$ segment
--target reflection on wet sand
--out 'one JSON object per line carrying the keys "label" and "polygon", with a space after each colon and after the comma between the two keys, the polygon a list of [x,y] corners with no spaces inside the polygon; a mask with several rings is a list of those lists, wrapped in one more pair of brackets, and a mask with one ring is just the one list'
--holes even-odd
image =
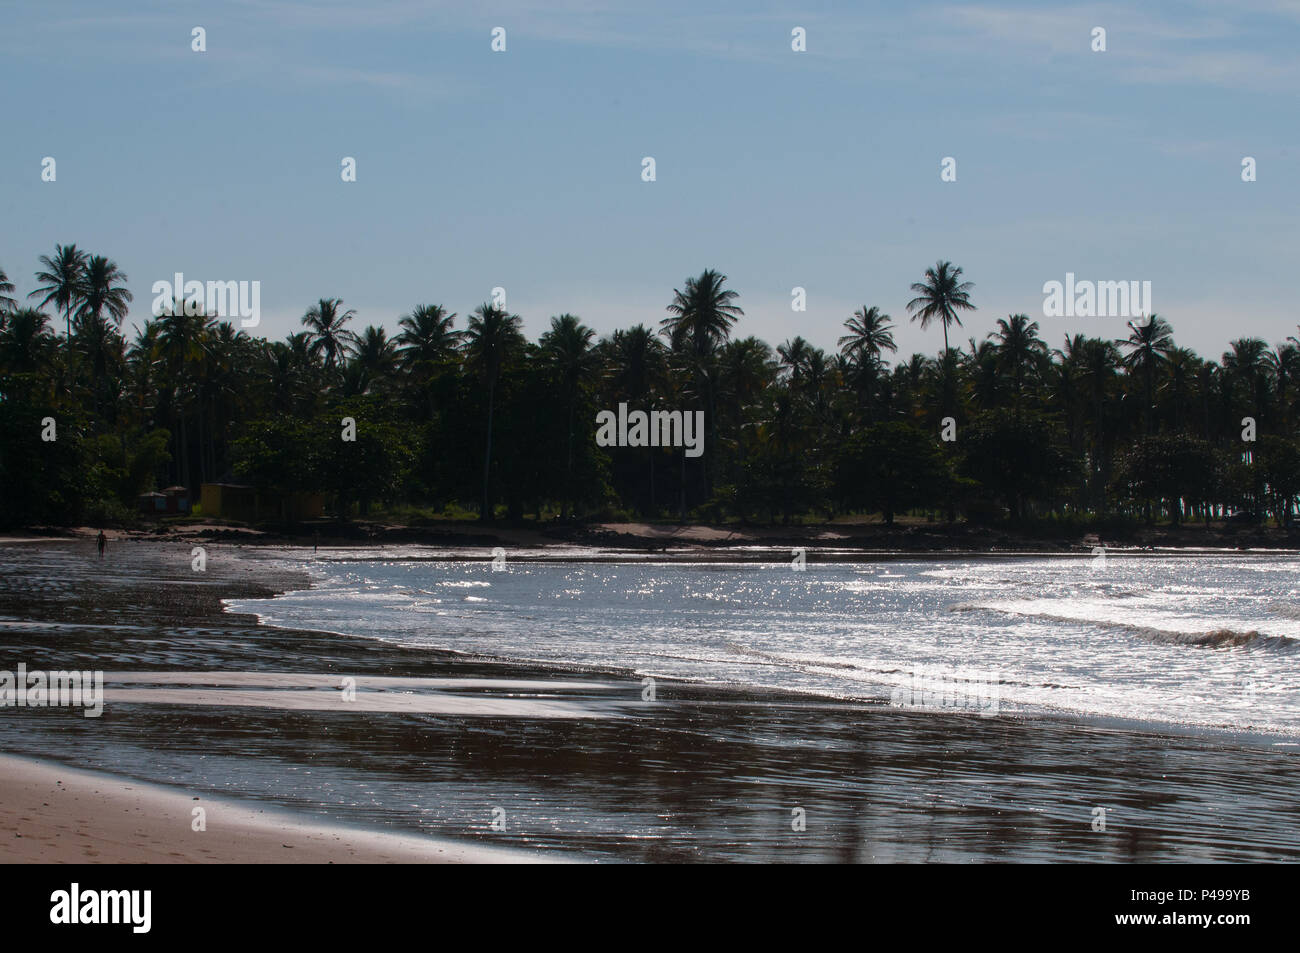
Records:
{"label": "reflection on wet sand", "polygon": [[[272,629],[219,609],[222,596],[253,598],[305,581],[276,569],[263,552],[212,553],[207,576],[195,580],[184,548],[142,543],[119,548],[114,565],[97,564],[71,543],[0,545],[0,661],[50,668],[104,668],[110,703],[99,720],[56,709],[0,712],[2,748],[205,792],[259,799],[336,821],[581,852],[611,859],[794,861],[1224,861],[1297,859],[1300,851],[1293,806],[1300,798],[1295,749],[1252,740],[1114,730],[1047,719],[982,718],[660,682],[651,702],[643,702],[640,680],[608,673],[568,673],[313,632]],[[445,698],[464,704],[518,703],[506,712],[243,705],[228,702],[260,693],[333,695],[344,678],[355,678],[358,696]],[[542,704],[618,717],[532,717]],[[210,704],[193,704],[194,697],[122,693],[210,692]],[[1105,808],[1106,830],[1093,830],[1097,807]]]}

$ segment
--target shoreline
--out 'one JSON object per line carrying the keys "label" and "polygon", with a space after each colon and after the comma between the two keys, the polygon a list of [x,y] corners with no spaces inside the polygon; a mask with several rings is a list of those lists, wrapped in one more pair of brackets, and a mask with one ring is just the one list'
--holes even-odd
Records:
{"label": "shoreline", "polygon": [[[343,825],[260,802],[212,796],[105,772],[71,767],[60,762],[0,753],[0,863],[266,863],[539,863],[562,860],[555,851],[539,852]],[[195,831],[194,808],[203,808],[205,830]]]}
{"label": "shoreline", "polygon": [[[203,801],[173,800],[148,860],[292,862],[391,858],[368,837],[400,829],[445,861],[445,850],[476,849],[494,803],[508,806],[512,824],[502,843],[558,859],[759,860],[779,849],[791,860],[989,859],[1058,860],[1295,858],[1300,841],[1290,835],[1225,833],[1217,807],[1239,779],[1278,771],[1289,780],[1265,798],[1269,818],[1278,814],[1277,798],[1294,797],[1295,750],[1230,731],[1179,731],[1177,726],[1090,724],[1079,718],[1005,714],[997,718],[833,702],[821,696],[663,679],[661,704],[629,718],[538,718],[469,711],[402,712],[382,706],[348,712],[185,702],[120,704],[101,725],[69,713],[11,722],[4,749],[66,771],[87,771],[97,785],[116,784],[103,816],[152,833],[131,777],[152,777],[173,794],[189,789]],[[34,603],[10,596],[0,615],[34,620],[96,665],[138,673],[137,682],[166,683],[168,672],[249,683],[294,672],[305,682],[317,674],[356,674],[362,690],[374,676],[460,680],[547,678],[550,697],[587,705],[612,696],[624,711],[639,698],[640,683],[601,672],[620,692],[560,686],[575,670],[518,659],[403,646],[315,630],[279,628],[224,608],[226,598],[264,599],[313,584],[301,552],[278,547],[212,547],[206,579],[189,571],[189,547],[173,540],[117,548],[120,564],[83,560],[76,540],[47,541],[27,558],[22,544],[0,547],[27,573]],[[274,839],[283,827],[255,826],[262,854],[207,856],[187,840],[190,808],[227,800],[262,819],[287,812],[304,847]],[[1095,804],[1120,805],[1115,817],[1141,819],[1128,840],[1095,840],[1087,827]],[[804,846],[773,832],[789,828],[786,802],[807,806],[828,832]],[[49,860],[59,859],[68,824],[28,811],[15,816],[43,825]],[[850,789],[796,790],[784,778],[803,770],[850,781]],[[132,659],[135,640],[92,631],[99,621],[169,642]],[[885,828],[863,827],[859,812],[902,799]],[[317,811],[347,818],[343,840],[321,840]],[[28,786],[4,802],[44,809],[58,803]],[[1057,785],[1085,765],[1090,779],[1087,796]],[[131,857],[131,841],[104,837],[104,859]],[[20,628],[10,633],[11,652],[45,651]],[[1190,788],[1163,780],[1195,771],[1204,777]],[[971,818],[954,828],[961,815],[934,811],[955,800]],[[48,593],[43,579],[71,579],[65,592]],[[189,744],[176,726],[196,726],[204,738]],[[27,847],[4,828],[8,851]],[[1162,774],[1153,778],[1136,766],[1158,763]],[[732,823],[745,823],[750,846],[737,835]],[[436,848],[427,846],[424,829],[437,830]],[[947,831],[947,841],[929,841],[936,826]],[[585,819],[565,826],[575,804]]]}
{"label": "shoreline", "polygon": [[[844,562],[951,556],[1093,555],[1096,546],[1122,555],[1165,554],[1300,552],[1300,528],[1234,524],[1100,527],[1089,530],[1061,527],[1014,527],[908,521],[889,526],[878,523],[833,523],[787,526],[721,525],[631,522],[623,523],[519,524],[446,521],[412,525],[365,522],[316,521],[291,529],[279,526],[252,526],[203,519],[103,529],[111,542],[131,541],[182,544],[214,544],[299,550],[319,544],[322,551],[416,547],[456,552],[445,558],[460,558],[499,546],[547,559],[575,561],[608,561],[654,559],[689,562],[790,560],[793,549],[803,548],[811,558],[829,554]],[[84,527],[40,528],[0,533],[0,543],[90,541],[100,528]]]}

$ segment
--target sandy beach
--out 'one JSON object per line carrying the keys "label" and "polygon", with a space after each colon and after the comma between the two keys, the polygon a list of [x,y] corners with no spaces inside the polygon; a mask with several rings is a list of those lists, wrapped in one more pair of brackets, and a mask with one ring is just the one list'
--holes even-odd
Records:
{"label": "sandy beach", "polygon": [[[0,863],[445,863],[537,863],[549,859],[535,852],[514,850],[334,825],[287,813],[139,782],[100,772],[87,772],[31,759],[0,755]],[[195,808],[203,808],[205,830],[195,831]]]}
{"label": "sandy beach", "polygon": [[[275,593],[308,588],[310,551],[211,545],[205,574],[191,571],[188,544],[119,539],[101,563],[87,541],[0,544],[0,668],[103,670],[105,708],[100,718],[69,708],[0,709],[0,859],[24,862],[282,862],[592,860],[611,861],[1124,862],[1296,860],[1300,844],[1292,819],[1300,788],[1296,748],[1273,739],[1177,730],[1156,731],[1063,718],[970,715],[662,679],[653,703],[632,671],[575,669],[310,629],[269,626],[243,611],[225,611],[223,599],[254,607]],[[389,546],[349,558],[398,559],[403,551]],[[207,832],[191,831],[193,807],[205,807]],[[1098,806],[1107,812],[1104,832],[1093,826]],[[348,702],[339,690],[347,678],[356,693]],[[428,577],[454,580],[434,563]],[[714,581],[733,571],[712,567]]]}

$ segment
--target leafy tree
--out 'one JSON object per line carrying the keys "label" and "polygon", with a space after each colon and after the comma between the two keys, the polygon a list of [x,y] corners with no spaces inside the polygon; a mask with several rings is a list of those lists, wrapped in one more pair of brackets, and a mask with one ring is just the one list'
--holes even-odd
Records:
{"label": "leafy tree", "polygon": [[1044,414],[1026,413],[1019,416],[998,411],[979,416],[967,430],[961,444],[963,450],[962,473],[1002,499],[1014,520],[1022,517],[1026,503],[1033,501],[1050,503],[1067,489],[1074,474],[1075,462],[1069,455],[1060,425]]}
{"label": "leafy tree", "polygon": [[894,422],[874,425],[854,435],[842,448],[836,461],[835,486],[837,494],[849,508],[880,510],[885,524],[892,524],[897,512],[932,503],[946,494],[950,488],[951,478],[944,456],[933,438],[910,424]]}

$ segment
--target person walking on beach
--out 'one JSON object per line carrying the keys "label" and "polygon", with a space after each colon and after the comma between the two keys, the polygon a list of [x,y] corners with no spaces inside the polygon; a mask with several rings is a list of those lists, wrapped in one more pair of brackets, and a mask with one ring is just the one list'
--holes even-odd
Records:
{"label": "person walking on beach", "polygon": [[98,553],[101,558],[104,556],[107,539],[102,529],[101,529],[98,534],[96,542],[97,542]]}

